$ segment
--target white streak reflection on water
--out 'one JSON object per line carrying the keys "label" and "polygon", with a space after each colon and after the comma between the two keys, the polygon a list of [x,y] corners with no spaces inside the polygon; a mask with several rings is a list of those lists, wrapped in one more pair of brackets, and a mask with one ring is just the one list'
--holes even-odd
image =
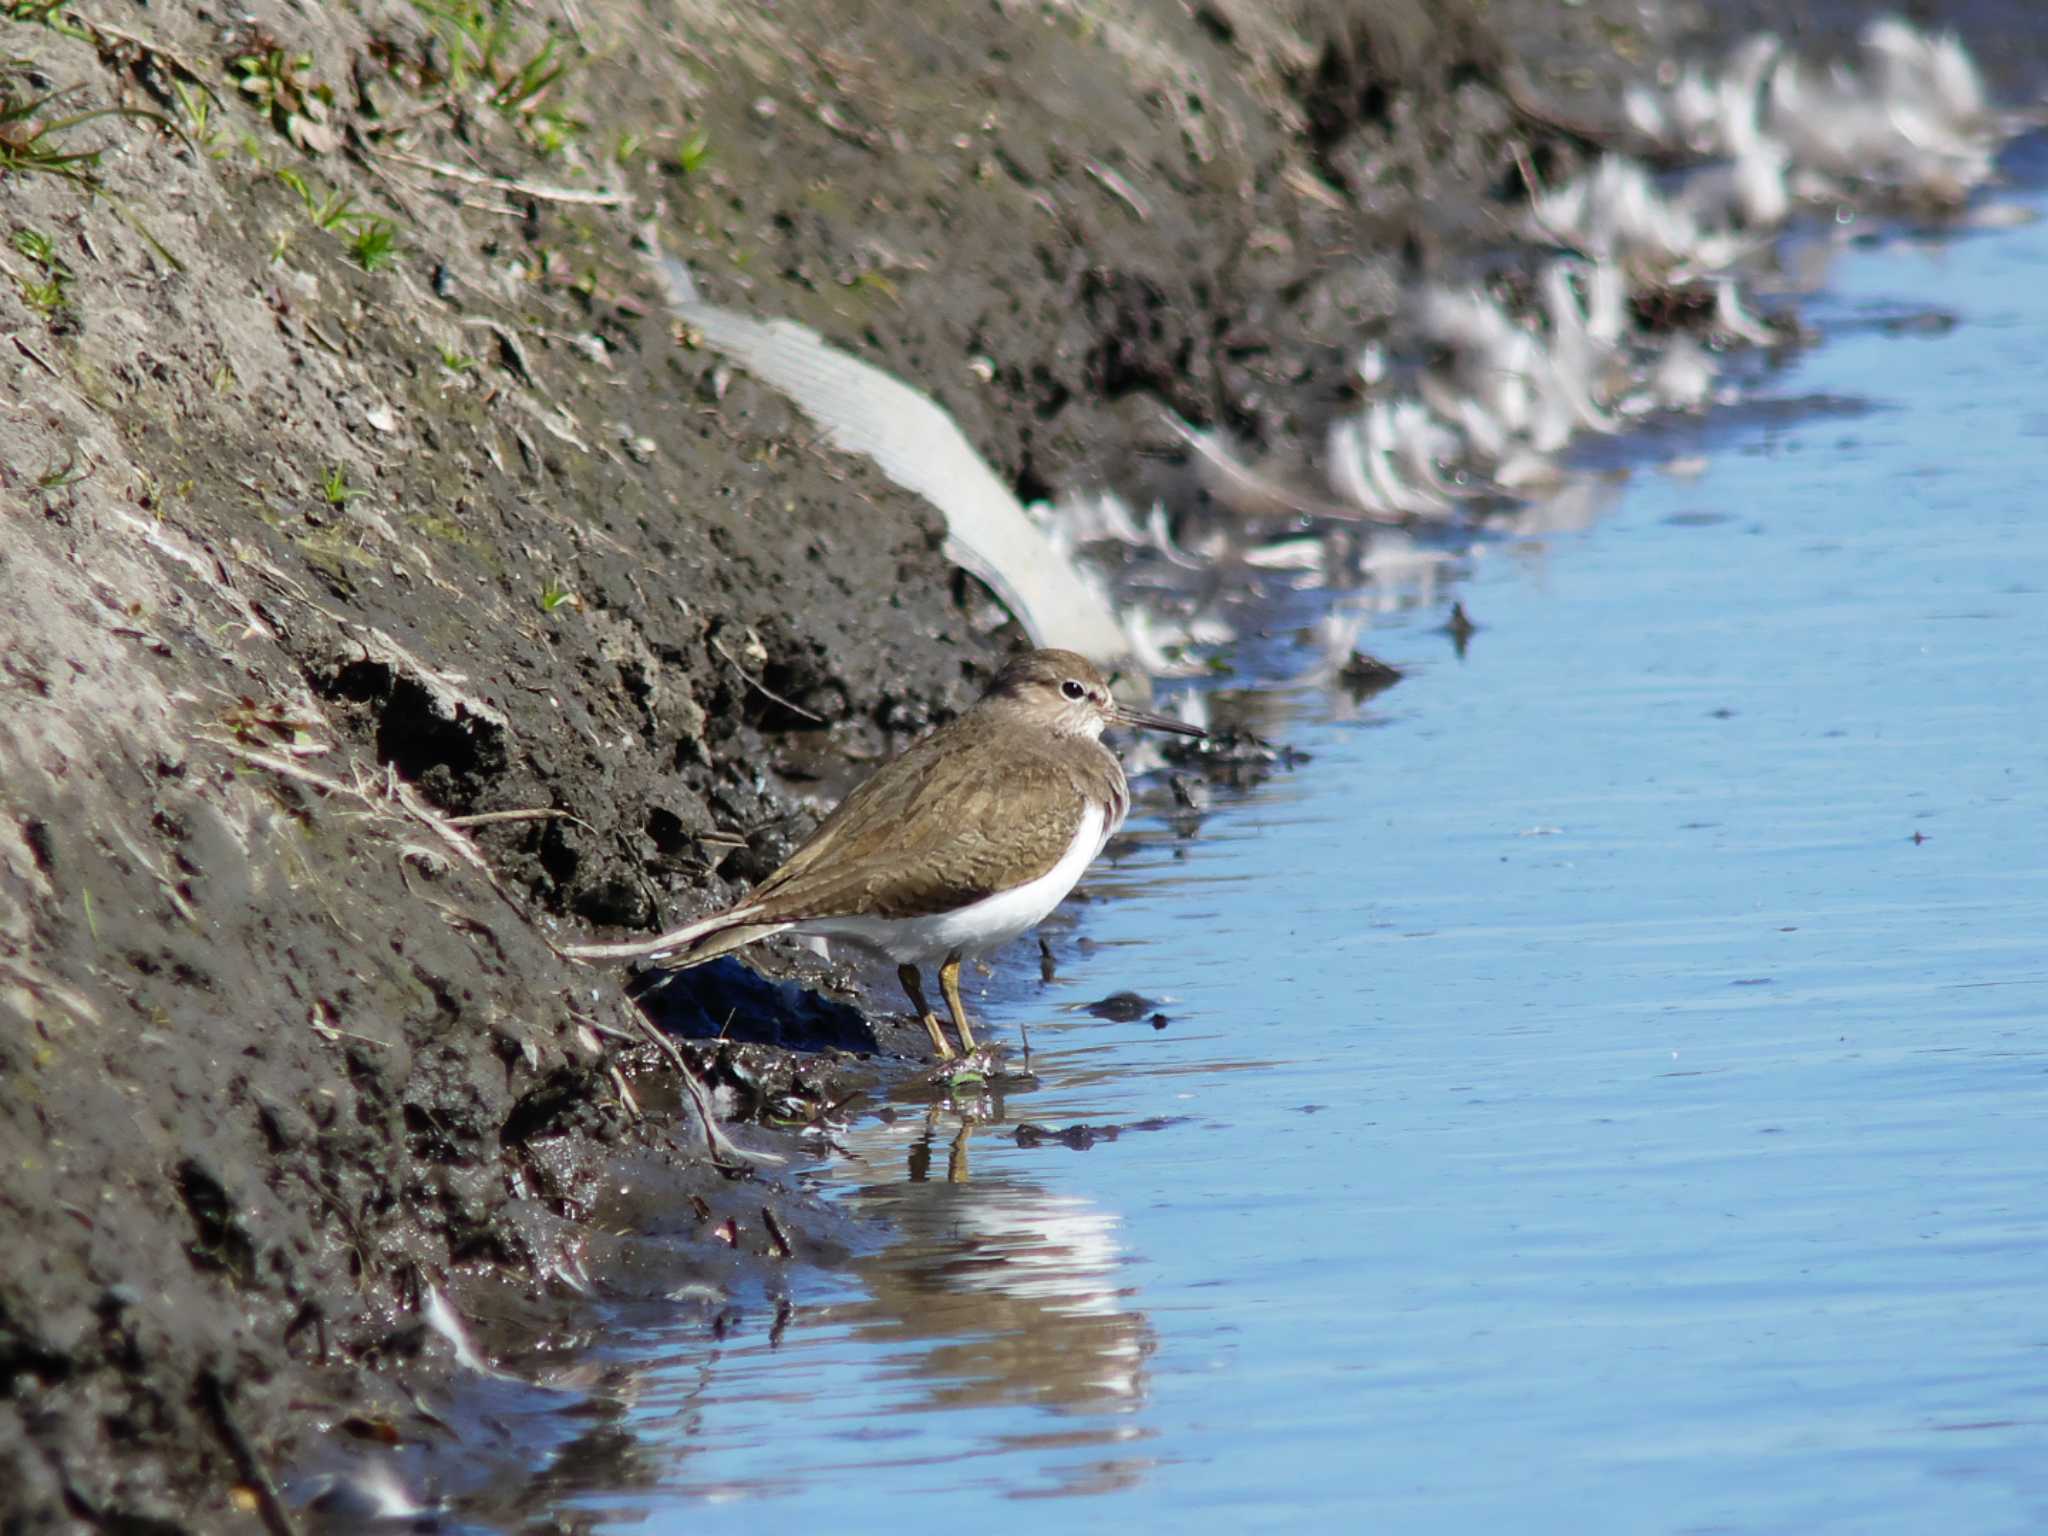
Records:
{"label": "white streak reflection on water", "polygon": [[[2048,1525],[2048,886],[2044,470],[2048,470],[2048,227],[1860,251],[1808,314],[1826,339],[1774,383],[1779,397],[1864,402],[1859,413],[1755,410],[1648,446],[1687,461],[1684,476],[1642,472],[1592,527],[1484,550],[1457,591],[1484,626],[1460,662],[1429,615],[1361,597],[1366,643],[1414,675],[1360,710],[1318,684],[1268,692],[1269,731],[1314,754],[1309,766],[1213,806],[1191,839],[1154,834],[1097,878],[1044,990],[1004,982],[996,1028],[1030,1027],[1041,1084],[965,1138],[914,1109],[858,1132],[835,1185],[898,1235],[835,1290],[808,1297],[781,1342],[670,1340],[638,1421],[676,1463],[635,1530],[987,1520],[992,1498],[1059,1494],[1062,1527],[1293,1528],[1338,1517],[1384,1531],[2015,1531]],[[1067,1008],[1129,987],[1157,1006],[1122,1024]],[[1935,308],[1958,314],[1953,329],[1866,323]],[[1314,625],[1329,596],[1300,594],[1287,622]]]}

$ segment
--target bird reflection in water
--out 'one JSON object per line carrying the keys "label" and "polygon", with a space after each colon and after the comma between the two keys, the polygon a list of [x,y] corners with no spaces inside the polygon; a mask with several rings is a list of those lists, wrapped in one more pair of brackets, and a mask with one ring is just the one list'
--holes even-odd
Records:
{"label": "bird reflection in water", "polygon": [[893,1374],[924,1386],[901,1412],[1025,1405],[1074,1417],[1053,1431],[1000,1437],[992,1451],[1114,1446],[1123,1454],[1058,1470],[1073,1475],[1053,1492],[1099,1491],[1135,1484],[1153,1463],[1128,1453],[1147,1434],[1133,1419],[1148,1397],[1146,1363],[1157,1347],[1155,1331],[1122,1279],[1126,1260],[1115,1216],[1076,1194],[1055,1193],[1007,1170],[971,1178],[970,1141],[977,1127],[934,1112],[921,1128],[908,1121],[907,1178],[863,1186],[854,1203],[895,1235],[889,1246],[855,1265],[868,1297],[840,1314],[864,1341],[886,1352]]}

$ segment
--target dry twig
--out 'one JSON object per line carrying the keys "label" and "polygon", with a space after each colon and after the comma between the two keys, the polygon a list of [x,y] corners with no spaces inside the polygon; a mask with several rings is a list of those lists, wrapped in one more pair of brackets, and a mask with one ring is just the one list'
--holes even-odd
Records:
{"label": "dry twig", "polygon": [[714,634],[709,641],[713,649],[731,665],[747,683],[772,701],[808,720],[821,724],[828,723],[823,717],[799,705],[777,693],[747,671],[731,654]]}
{"label": "dry twig", "polygon": [[692,1070],[676,1045],[649,1021],[643,1017],[635,1019],[639,1033],[665,1056],[676,1071],[704,1127],[708,1147],[715,1165],[735,1172],[744,1163],[780,1164],[784,1159],[776,1155],[749,1151],[739,1147],[728,1138],[719,1126],[708,1092]]}
{"label": "dry twig", "polygon": [[544,201],[584,206],[609,207],[625,206],[631,202],[631,193],[591,191],[553,186],[472,172],[457,166],[413,156],[394,150],[377,150],[376,154],[383,158],[466,184]]}
{"label": "dry twig", "polygon": [[533,820],[560,819],[571,821],[596,834],[597,829],[589,823],[567,811],[550,808],[533,808],[529,809],[513,809],[464,815],[445,818],[448,827],[465,828],[483,825]]}

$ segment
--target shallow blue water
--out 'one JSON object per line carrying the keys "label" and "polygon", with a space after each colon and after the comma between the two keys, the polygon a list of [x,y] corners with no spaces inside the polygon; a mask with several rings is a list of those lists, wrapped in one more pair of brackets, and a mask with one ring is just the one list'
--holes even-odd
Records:
{"label": "shallow blue water", "polygon": [[[1433,606],[1375,619],[1362,643],[1413,673],[1362,711],[1316,685],[1271,690],[1264,729],[1313,759],[1213,808],[1188,838],[1156,823],[1092,881],[1043,990],[1007,972],[988,1014],[999,1034],[1029,1027],[1040,1083],[955,1145],[956,1118],[863,1125],[821,1180],[901,1234],[846,1281],[814,1282],[773,1344],[763,1316],[714,1344],[694,1322],[613,1344],[649,1363],[634,1415],[660,1490],[588,1501],[634,1531],[950,1522],[1229,1531],[1341,1520],[1374,1530],[2015,1532],[2048,1526],[2048,648],[2048,224],[1849,252],[1805,314],[1824,339],[1764,385],[1765,405],[1630,450],[1702,457],[1685,477],[1641,467],[1593,527],[1479,550],[1457,592],[1482,628],[1460,661]],[[1065,1011],[1124,987],[1158,998],[1165,1028]],[[1022,1122],[1098,1128],[1087,1150],[1016,1141]],[[1950,329],[1873,323],[1933,308],[1955,314]]]}

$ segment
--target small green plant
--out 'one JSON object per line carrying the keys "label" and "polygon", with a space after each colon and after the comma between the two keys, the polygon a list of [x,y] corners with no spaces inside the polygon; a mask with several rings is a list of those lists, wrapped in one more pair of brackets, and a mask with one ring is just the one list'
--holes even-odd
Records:
{"label": "small green plant", "polygon": [[61,14],[71,0],[5,0],[0,5],[0,18],[33,25],[44,25],[61,35],[81,41],[92,42],[93,38],[90,32]]}
{"label": "small green plant", "polygon": [[856,290],[877,292],[890,301],[900,303],[900,290],[887,276],[879,272],[863,272],[851,278],[846,285]]}
{"label": "small green plant", "polygon": [[196,141],[207,144],[213,136],[212,119],[214,103],[211,92],[202,88],[195,90],[181,79],[173,79],[171,87],[187,125],[189,134]]}
{"label": "small green plant", "polygon": [[586,130],[587,125],[561,108],[548,107],[538,110],[520,119],[520,131],[537,153],[545,157],[556,155],[565,149]]}
{"label": "small green plant", "polygon": [[46,233],[30,228],[22,228],[15,233],[12,243],[18,252],[45,269],[55,271],[61,270],[64,266],[57,255],[54,239]]}
{"label": "small green plant", "polygon": [[445,346],[440,349],[440,364],[448,372],[460,375],[474,371],[479,365],[476,358],[452,346]]}
{"label": "small green plant", "polygon": [[69,305],[73,273],[58,255],[54,240],[46,233],[30,228],[16,230],[12,240],[13,248],[33,264],[35,275],[26,277],[18,273],[11,273],[24,303],[47,316],[56,316]]}
{"label": "small green plant", "polygon": [[314,61],[309,53],[289,54],[274,48],[233,58],[228,68],[239,90],[251,97],[281,134],[309,153],[326,153],[338,147],[341,138],[332,124],[333,89],[310,76]]}
{"label": "small green plant", "polygon": [[573,591],[562,585],[555,577],[549,577],[539,594],[539,605],[543,613],[550,614],[565,606],[580,607],[580,603]]}
{"label": "small green plant", "polygon": [[312,185],[296,171],[286,168],[275,173],[278,180],[291,189],[299,196],[310,220],[317,228],[330,233],[338,232],[361,216],[355,211],[353,196],[334,189],[316,193]]}
{"label": "small green plant", "polygon": [[321,491],[324,498],[330,505],[337,508],[344,507],[348,502],[361,496],[364,492],[350,486],[344,468],[337,466],[330,469],[322,482]]}
{"label": "small green plant", "polygon": [[588,126],[560,107],[542,107],[543,98],[575,67],[558,38],[548,34],[529,52],[518,22],[519,0],[413,0],[414,5],[429,20],[446,59],[444,80],[451,91],[460,95],[482,85],[486,101],[499,113],[515,122],[542,155],[556,153]]}
{"label": "small green plant", "polygon": [[[373,273],[389,268],[396,260],[398,227],[392,221],[357,208],[352,195],[333,189],[321,190],[296,171],[286,168],[275,171],[277,179],[297,194],[311,224],[343,241],[352,259],[365,271]],[[280,231],[273,242],[271,261],[280,261],[292,242],[289,231]]]}
{"label": "small green plant", "polygon": [[50,468],[37,478],[38,489],[47,492],[54,492],[77,484],[88,478],[92,471],[90,464],[81,467],[75,453],[63,466]]}
{"label": "small green plant", "polygon": [[638,156],[645,142],[640,134],[627,130],[622,130],[616,138],[613,153],[614,162],[621,166],[627,165]]}
{"label": "small green plant", "polygon": [[62,286],[54,281],[39,281],[23,278],[17,275],[15,281],[22,300],[31,308],[47,316],[54,316],[60,313],[64,307],[65,297]]}
{"label": "small green plant", "polygon": [[204,85],[191,86],[181,79],[173,79],[172,87],[185,123],[187,135],[198,148],[218,158],[224,151],[216,148],[221,136],[215,121],[216,95]]}
{"label": "small green plant", "polygon": [[65,110],[86,92],[82,84],[36,94],[23,86],[36,84],[33,60],[0,56],[0,182],[10,175],[45,174],[68,180],[89,193],[108,196],[127,221],[174,267],[179,265],[117,199],[110,196],[97,175],[103,147],[73,148],[64,139],[71,130],[99,118],[116,117],[151,123],[173,134],[184,136],[182,127],[161,114],[147,109],[113,106],[77,111]]}
{"label": "small green plant", "polygon": [[464,91],[480,77],[495,84],[498,54],[511,45],[517,32],[506,0],[413,0],[416,7],[433,24],[433,30],[448,58],[447,83],[454,91]]}
{"label": "small green plant", "polygon": [[397,243],[395,226],[391,221],[374,217],[367,217],[358,221],[349,240],[349,254],[366,273],[374,273],[386,269],[394,263]]}
{"label": "small green plant", "polygon": [[89,188],[95,187],[101,149],[67,150],[59,145],[58,135],[96,117],[108,115],[110,108],[55,117],[51,113],[84,90],[76,86],[34,97],[19,97],[14,94],[15,81],[0,74],[0,175],[38,173],[60,176]]}
{"label": "small green plant", "polygon": [[540,96],[564,75],[569,65],[556,60],[556,39],[548,37],[537,53],[515,69],[501,82],[491,98],[493,105],[508,116],[534,111]]}
{"label": "small green plant", "polygon": [[695,174],[710,160],[711,146],[708,132],[700,130],[683,143],[677,152],[675,162],[677,169],[686,176]]}

